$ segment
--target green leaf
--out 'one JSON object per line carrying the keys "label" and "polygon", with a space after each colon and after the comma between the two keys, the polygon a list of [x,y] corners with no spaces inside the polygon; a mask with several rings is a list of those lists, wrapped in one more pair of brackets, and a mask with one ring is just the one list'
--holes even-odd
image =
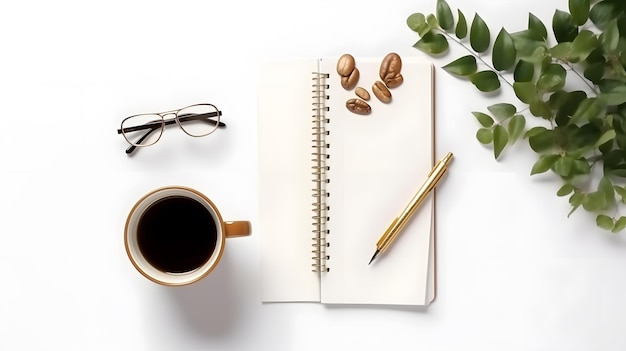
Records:
{"label": "green leaf", "polygon": [[590,174],[591,170],[591,167],[588,161],[583,157],[580,158],[576,160],[575,161],[573,167],[573,173],[579,175],[586,175]]}
{"label": "green leaf", "polygon": [[463,13],[459,10],[457,10],[458,14],[458,19],[455,31],[455,34],[457,38],[462,39],[466,37],[467,35],[468,28],[466,19]]}
{"label": "green leaf", "polygon": [[616,20],[611,20],[608,24],[606,28],[600,38],[602,46],[607,53],[613,53],[617,50],[620,38],[620,34]]}
{"label": "green leaf", "polygon": [[491,71],[483,71],[472,74],[470,77],[470,81],[475,85],[477,89],[483,92],[489,92],[494,91],[500,88],[500,82],[496,73]]}
{"label": "green leaf", "polygon": [[610,180],[607,176],[604,176],[600,181],[598,187],[598,192],[604,195],[606,200],[607,205],[613,204],[615,201],[615,193],[612,182]]}
{"label": "green leaf", "polygon": [[536,127],[529,130],[526,134],[529,139],[529,144],[533,150],[537,153],[542,153],[550,150],[554,148],[555,143],[554,138],[554,134],[552,130],[549,130],[544,127]]}
{"label": "green leaf", "polygon": [[412,46],[428,54],[435,55],[443,53],[447,51],[449,46],[447,40],[442,34],[430,32],[425,33],[419,41]]}
{"label": "green leaf", "polygon": [[442,67],[445,71],[451,74],[459,76],[468,76],[477,72],[477,65],[475,57],[471,55],[467,55],[459,58]]}
{"label": "green leaf", "polygon": [[[603,164],[605,171],[613,168],[617,168],[618,162],[614,161],[621,158],[620,150],[615,150],[613,147],[615,144],[614,140],[616,135],[615,131],[612,129],[608,129],[599,135],[598,136],[596,142],[592,146],[593,148],[597,148],[602,155]],[[606,118],[604,122],[606,124],[610,124],[610,118]],[[597,120],[590,123],[591,124],[599,124],[603,121],[597,121]],[[607,140],[607,138],[611,138]]]}
{"label": "green leaf", "polygon": [[426,21],[425,16],[421,13],[412,13],[407,19],[407,24],[410,29],[418,33],[420,37],[424,35],[429,32],[431,28]]}
{"label": "green leaf", "polygon": [[[626,52],[626,41],[624,38],[620,38],[618,45],[617,52],[622,53]],[[626,55],[622,54],[619,58],[619,62],[625,67],[626,67]],[[626,17],[623,19],[624,25],[622,29],[620,25],[620,33],[626,33]]]}
{"label": "green leaf", "polygon": [[533,34],[527,30],[526,31],[516,32],[511,34],[519,58],[531,62],[540,62],[545,55],[547,48],[547,44],[542,41],[538,41],[532,38]]}
{"label": "green leaf", "polygon": [[516,50],[511,36],[503,27],[497,36],[493,46],[492,57],[493,66],[496,70],[500,71],[510,69],[515,64],[516,54]]}
{"label": "green leaf", "polygon": [[605,25],[613,19],[617,17],[619,13],[615,7],[615,5],[609,1],[602,1],[595,4],[591,9],[589,15],[590,20],[597,26],[600,28],[604,28]]}
{"label": "green leaf", "polygon": [[603,77],[604,75],[605,68],[605,64],[606,63],[603,62],[599,63],[593,63],[588,65],[585,69],[583,73],[585,78],[589,79],[592,83],[597,84],[598,84]]}
{"label": "green leaf", "polygon": [[577,176],[588,176],[590,172],[590,167],[588,163],[583,159],[579,159],[575,160],[570,171],[569,176],[562,178],[568,180],[573,178]]}
{"label": "green leaf", "polygon": [[625,227],[626,229],[626,217],[622,216],[615,222],[613,229],[611,230],[614,234],[615,233],[622,231]]}
{"label": "green leaf", "polygon": [[589,15],[590,7],[590,0],[569,0],[569,10],[572,16],[573,20],[576,25],[580,26],[586,23],[588,19]]}
{"label": "green leaf", "polygon": [[497,118],[503,119],[511,117],[517,112],[516,108],[514,105],[507,103],[499,103],[487,107],[488,110]]}
{"label": "green leaf", "polygon": [[620,85],[616,85],[608,88],[601,92],[598,97],[605,103],[608,105],[620,105],[626,102],[626,84],[622,84]]}
{"label": "green leaf", "polygon": [[560,10],[556,10],[553,16],[553,23],[552,21],[553,30],[556,40],[560,43],[565,42],[569,42],[573,41],[578,33],[578,27],[574,24],[572,20],[572,16],[568,13]]}
{"label": "green leaf", "polygon": [[572,43],[570,55],[570,59],[579,60],[583,60],[587,58],[591,52],[597,48],[598,44],[597,38],[594,33],[588,30],[583,30],[576,37]]}
{"label": "green leaf", "polygon": [[430,14],[426,16],[426,20],[430,27],[431,26],[433,28],[440,28],[440,25],[438,20],[435,15],[431,14]]}
{"label": "green leaf", "polygon": [[568,213],[568,217],[581,205],[584,200],[585,196],[581,192],[575,191],[573,195],[569,198],[569,203],[573,206],[572,210]]}
{"label": "green leaf", "polygon": [[603,229],[608,230],[612,230],[614,227],[614,223],[612,218],[606,215],[601,214],[596,217],[596,222],[597,226]]}
{"label": "green leaf", "polygon": [[[626,76],[626,55],[622,55],[619,59],[619,63],[611,61],[609,61],[611,64],[610,69],[611,73],[619,77],[621,78],[619,79],[625,80]],[[619,51],[626,52],[626,39],[621,37],[620,42],[620,48],[618,48]],[[621,47],[624,46],[623,48]]]}
{"label": "green leaf", "polygon": [[607,204],[606,202],[606,198],[603,193],[599,192],[594,192],[587,194],[584,199],[582,205],[584,209],[590,212],[598,212],[602,211],[606,208]]}
{"label": "green leaf", "polygon": [[479,142],[483,144],[490,144],[493,140],[493,134],[491,130],[492,129],[485,128],[481,128],[477,130],[476,137]]}
{"label": "green leaf", "polygon": [[549,49],[549,53],[555,58],[561,59],[565,59],[569,57],[572,49],[572,43],[570,42],[562,42],[564,43],[560,43]]}
{"label": "green leaf", "polygon": [[535,99],[530,102],[529,107],[530,112],[535,116],[544,118],[545,119],[550,119],[553,117],[553,113],[550,109],[546,102],[540,99]]}
{"label": "green leaf", "polygon": [[537,90],[540,92],[553,92],[559,90],[563,88],[565,84],[567,72],[565,70],[560,64],[549,64],[543,71],[537,82]]}
{"label": "green leaf", "polygon": [[595,144],[595,147],[598,147],[609,141],[613,140],[616,136],[616,131],[613,129],[609,129],[611,130],[608,130],[603,134],[601,136]]}
{"label": "green leaf", "polygon": [[561,177],[566,178],[570,176],[570,171],[571,173],[574,163],[574,159],[568,156],[564,156],[562,157],[561,157],[555,162],[553,166],[554,168],[554,172],[561,176]]}
{"label": "green leaf", "polygon": [[494,121],[492,117],[484,113],[478,112],[472,112],[472,114],[476,117],[478,121],[482,126],[487,128],[491,127],[494,123]]}
{"label": "green leaf", "polygon": [[449,31],[453,29],[454,25],[454,19],[450,8],[448,4],[445,0],[437,0],[436,9],[436,15],[440,25],[443,30]]}
{"label": "green leaf", "polygon": [[550,96],[550,106],[553,110],[557,110],[555,119],[559,122],[566,122],[561,124],[568,124],[570,117],[574,114],[580,103],[582,101],[587,97],[586,93],[582,91],[572,91],[570,92],[558,91]]}
{"label": "green leaf", "polygon": [[529,13],[528,25],[528,29],[535,39],[539,41],[544,41],[547,37],[547,31],[545,26],[541,20],[531,13]]}
{"label": "green leaf", "polygon": [[526,121],[523,115],[514,115],[510,120],[508,126],[509,142],[513,143],[520,137],[525,127]]}
{"label": "green leaf", "polygon": [[621,198],[622,203],[626,203],[626,189],[623,187],[618,186],[614,186],[614,190]]}
{"label": "green leaf", "polygon": [[519,60],[515,68],[514,73],[514,82],[531,82],[534,76],[534,64],[530,62],[523,60]]}
{"label": "green leaf", "polygon": [[556,110],[560,108],[567,100],[568,96],[569,93],[566,92],[562,90],[561,90],[551,94],[548,101],[548,105],[549,105],[551,109]]}
{"label": "green leaf", "polygon": [[586,60],[588,64],[597,63],[603,63],[603,65],[606,61],[606,57],[605,59],[604,53],[601,47],[599,47],[592,51]]}
{"label": "green leaf", "polygon": [[533,101],[537,99],[537,92],[536,88],[534,84],[530,82],[514,82],[513,85],[514,91],[519,100],[529,105]]}
{"label": "green leaf", "polygon": [[592,119],[598,117],[602,113],[604,108],[604,103],[600,99],[596,98],[586,98],[585,100],[581,101],[570,121],[570,124],[576,124],[580,122],[586,122]]}
{"label": "green leaf", "polygon": [[557,196],[561,197],[564,196],[569,195],[574,189],[573,185],[569,183],[565,183],[557,192]]}
{"label": "green leaf", "polygon": [[616,167],[612,169],[607,169],[604,171],[605,173],[606,174],[617,177],[626,178],[626,164],[623,164]]}
{"label": "green leaf", "polygon": [[603,79],[598,85],[601,93],[607,93],[611,91],[617,87],[624,85],[624,82],[620,80],[612,79]]}
{"label": "green leaf", "polygon": [[594,124],[586,124],[581,127],[569,124],[566,122],[560,127],[555,128],[558,132],[558,136],[554,138],[562,149],[580,154],[584,154],[596,148],[595,144],[601,136],[601,131]]}
{"label": "green leaf", "polygon": [[536,161],[531,170],[531,175],[543,173],[547,171],[552,168],[552,167],[555,163],[561,157],[558,155],[541,155],[537,161]]}
{"label": "green leaf", "polygon": [[625,129],[623,118],[620,114],[614,114],[612,123],[617,133],[615,140],[617,145],[622,152],[622,157],[626,157],[626,153],[623,152],[626,151],[626,136],[624,131]]}
{"label": "green leaf", "polygon": [[[611,144],[611,151],[603,153],[602,158],[603,163],[605,170],[605,175],[607,170],[620,169],[617,167],[622,167],[621,163],[623,162],[622,151],[612,148],[612,142]],[[603,148],[605,147],[607,146],[603,146]]]}
{"label": "green leaf", "polygon": [[[546,47],[542,46],[535,46],[535,48],[531,55],[525,58],[527,60],[535,64],[542,63],[550,56],[548,56]],[[519,48],[518,51],[519,53]]]}
{"label": "green leaf", "polygon": [[534,127],[529,130],[525,133],[524,138],[528,138],[533,137],[538,135],[543,134],[547,132],[551,132],[547,128],[539,126],[540,127]]}
{"label": "green leaf", "polygon": [[470,34],[470,43],[472,48],[478,53],[484,52],[488,49],[490,42],[490,32],[488,27],[481,17],[476,13],[471,25]]}
{"label": "green leaf", "polygon": [[494,156],[496,160],[498,159],[506,145],[508,141],[508,134],[505,128],[501,125],[496,125],[493,129]]}

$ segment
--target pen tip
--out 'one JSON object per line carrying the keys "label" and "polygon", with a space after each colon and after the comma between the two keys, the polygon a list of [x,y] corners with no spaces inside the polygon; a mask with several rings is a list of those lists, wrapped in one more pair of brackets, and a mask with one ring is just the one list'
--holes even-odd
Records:
{"label": "pen tip", "polygon": [[376,257],[380,251],[380,250],[377,249],[376,251],[369,262],[368,265],[370,265]]}

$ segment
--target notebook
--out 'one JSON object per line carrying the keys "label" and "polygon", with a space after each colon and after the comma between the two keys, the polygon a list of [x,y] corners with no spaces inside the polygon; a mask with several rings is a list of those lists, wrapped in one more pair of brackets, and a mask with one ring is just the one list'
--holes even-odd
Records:
{"label": "notebook", "polygon": [[332,304],[428,305],[435,297],[434,193],[429,195],[389,249],[368,265],[380,237],[413,197],[433,166],[434,151],[433,64],[411,57],[402,57],[403,84],[390,90],[391,103],[382,103],[372,93],[372,84],[379,79],[379,69],[382,58],[356,58],[356,66],[361,73],[357,86],[366,88],[370,94],[371,114],[359,115],[346,109],[346,100],[356,98],[354,89],[347,90],[342,87],[336,70],[337,58],[294,59],[262,62],[259,71],[258,92],[259,232],[261,243],[261,293],[263,302],[318,302]]}

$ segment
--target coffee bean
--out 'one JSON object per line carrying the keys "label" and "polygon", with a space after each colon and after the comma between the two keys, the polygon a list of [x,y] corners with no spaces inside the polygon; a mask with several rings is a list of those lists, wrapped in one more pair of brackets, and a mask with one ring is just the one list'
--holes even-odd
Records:
{"label": "coffee bean", "polygon": [[370,95],[368,91],[365,89],[361,87],[357,87],[355,90],[355,94],[362,99],[366,101],[367,101],[370,99]]}
{"label": "coffee bean", "polygon": [[380,81],[376,81],[372,87],[373,94],[382,102],[384,103],[388,103],[391,101],[391,97],[392,97],[391,93],[384,83]]}
{"label": "coffee bean", "polygon": [[363,100],[354,98],[355,99],[351,99],[347,100],[346,104],[346,108],[350,111],[357,114],[366,115],[370,113],[371,112],[371,108],[369,104]]}
{"label": "coffee bean", "polygon": [[401,74],[402,63],[401,59],[399,55],[395,53],[389,53],[384,57],[380,67],[379,74],[382,81],[386,84],[388,88],[393,88],[399,86],[403,81],[403,77]]}
{"label": "coffee bean", "polygon": [[400,74],[392,78],[386,79],[385,81],[386,85],[390,88],[394,88],[402,84],[403,80],[403,76]]}
{"label": "coffee bean", "polygon": [[347,76],[345,76],[341,77],[341,84],[344,89],[349,90],[353,89],[357,84],[360,76],[360,72],[359,72],[358,68],[354,68],[352,72]]}
{"label": "coffee bean", "polygon": [[356,66],[354,57],[352,55],[348,54],[343,54],[339,59],[337,63],[337,73],[342,77],[347,77],[351,75],[354,70]]}

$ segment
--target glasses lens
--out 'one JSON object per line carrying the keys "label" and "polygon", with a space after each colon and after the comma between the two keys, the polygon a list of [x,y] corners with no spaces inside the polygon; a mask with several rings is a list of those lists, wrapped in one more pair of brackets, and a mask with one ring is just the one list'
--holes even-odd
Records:
{"label": "glasses lens", "polygon": [[157,142],[162,135],[164,123],[163,119],[160,115],[152,114],[144,114],[142,115],[137,115],[129,117],[123,120],[121,127],[124,136],[130,144],[138,146],[148,146]]}
{"label": "glasses lens", "polygon": [[220,112],[214,105],[208,104],[198,104],[181,109],[177,114],[180,125],[186,134],[197,137],[205,136],[213,132],[218,127],[220,119]]}

